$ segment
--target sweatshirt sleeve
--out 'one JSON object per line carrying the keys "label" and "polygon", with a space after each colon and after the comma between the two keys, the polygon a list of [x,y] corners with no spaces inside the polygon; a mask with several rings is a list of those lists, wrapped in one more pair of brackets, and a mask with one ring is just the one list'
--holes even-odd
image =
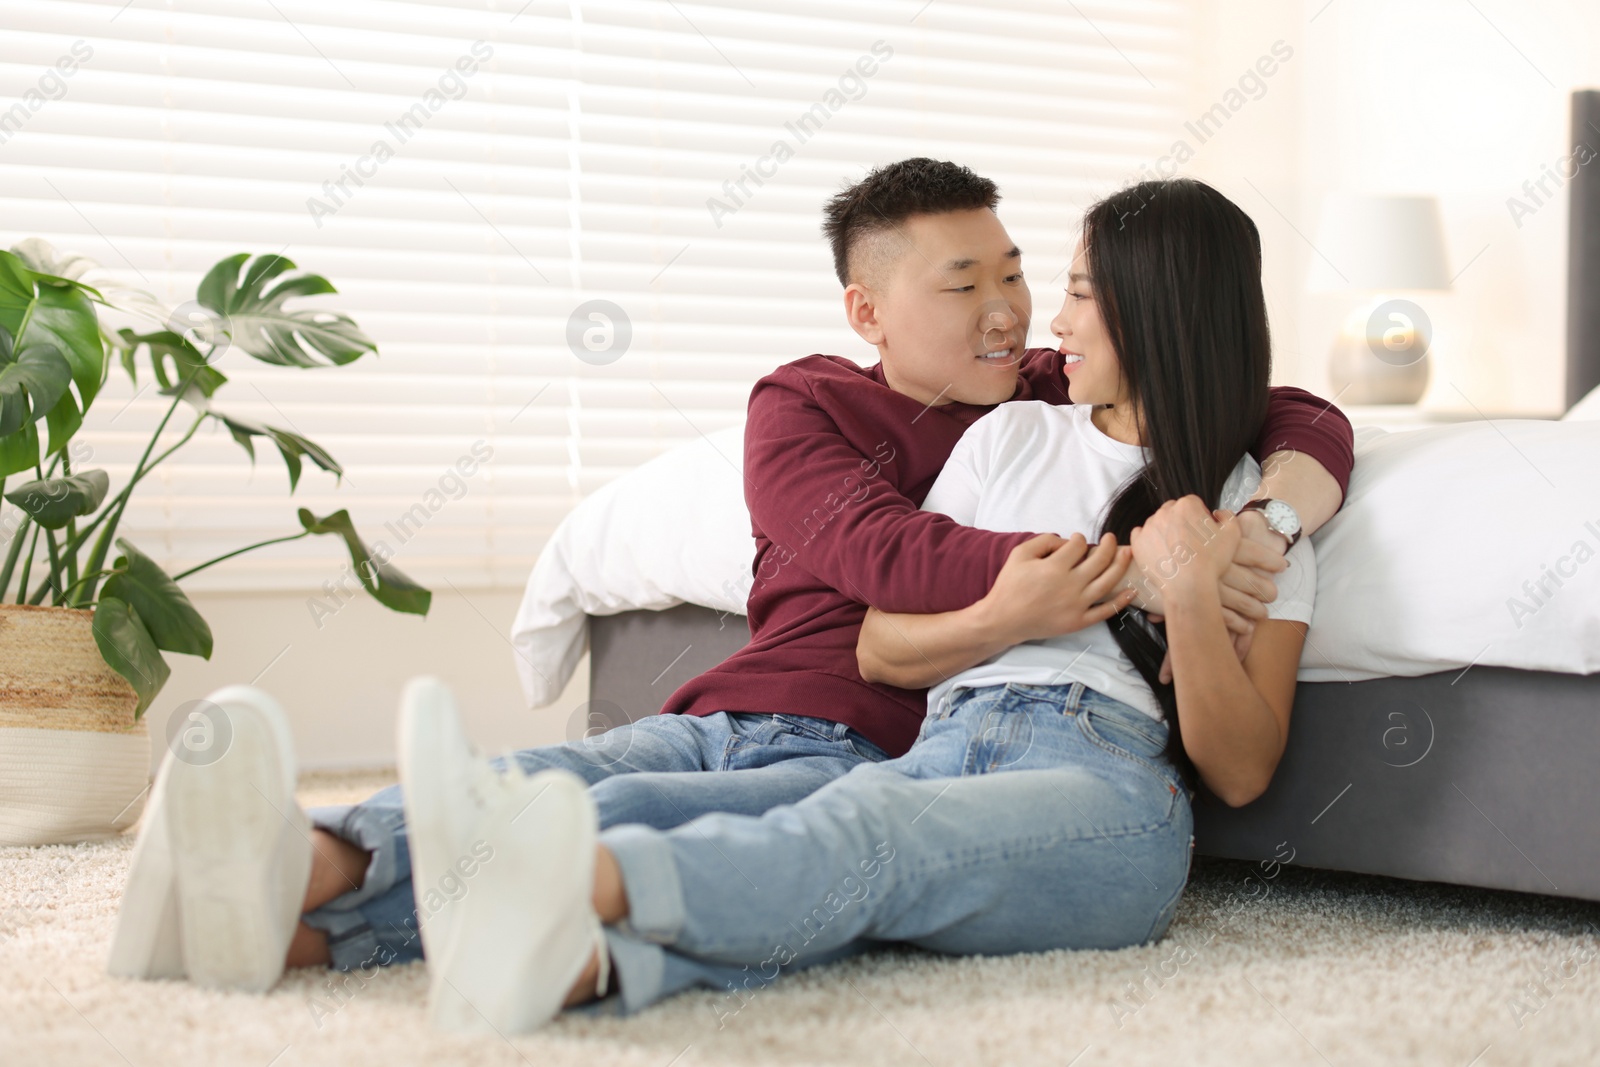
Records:
{"label": "sweatshirt sleeve", "polygon": [[870,456],[851,443],[813,396],[803,376],[783,368],[757,383],[751,394],[745,437],[745,494],[755,531],[788,551],[796,564],[846,597],[887,612],[934,613],[963,608],[986,596],[1012,548],[1034,535],[1027,533],[998,533],[964,526],[943,514],[924,511],[897,489],[889,474],[896,461],[892,448],[882,446]]}
{"label": "sweatshirt sleeve", "polygon": [[1262,463],[1274,452],[1289,450],[1306,455],[1320,463],[1337,482],[1342,495],[1346,492],[1353,467],[1353,431],[1347,418],[1337,407],[1307,391],[1293,387],[1273,387],[1270,391],[1268,412],[1252,454]]}

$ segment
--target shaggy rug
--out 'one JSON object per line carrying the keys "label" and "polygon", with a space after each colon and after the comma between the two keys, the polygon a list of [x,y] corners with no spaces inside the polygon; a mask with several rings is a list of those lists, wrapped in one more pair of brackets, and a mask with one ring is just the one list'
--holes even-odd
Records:
{"label": "shaggy rug", "polygon": [[[565,1065],[608,1063],[649,1066],[870,1063],[928,1067],[980,1063],[1073,1065],[1274,1064],[1350,1065],[1408,1063],[1471,1067],[1600,1063],[1600,904],[1317,871],[1293,866],[1199,859],[1176,922],[1160,943],[1113,952],[1060,952],[999,958],[952,958],[914,951],[885,951],[801,972],[740,1002],[710,990],[680,995],[632,1018],[565,1017],[537,1035],[510,1040],[438,1036],[424,1024],[426,981],[422,964],[395,967],[335,991],[329,971],[292,972],[267,996],[217,993],[179,983],[111,980],[103,968],[133,841],[131,836],[105,844],[0,850],[0,1065],[227,1065],[231,1067],[393,1067],[400,1064]],[[357,800],[389,780],[369,775],[307,775],[300,796],[306,805]]]}

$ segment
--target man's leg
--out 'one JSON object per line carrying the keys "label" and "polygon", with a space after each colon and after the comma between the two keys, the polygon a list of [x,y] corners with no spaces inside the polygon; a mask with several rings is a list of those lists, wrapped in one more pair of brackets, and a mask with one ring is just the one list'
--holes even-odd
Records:
{"label": "man's leg", "polygon": [[[357,804],[311,808],[307,813],[323,847],[314,849],[311,887],[345,887],[327,899],[308,891],[306,910],[291,948],[290,965],[334,964],[344,970],[365,965],[377,956],[397,963],[421,958],[402,790],[395,784]],[[701,718],[682,716],[653,716],[582,740],[520,751],[512,755],[527,773],[550,768],[569,770],[592,784],[612,776],[650,771],[678,773],[699,770],[724,749],[735,728],[726,714]],[[361,875],[352,878],[349,873],[351,848],[367,856]],[[333,849],[325,837],[335,838],[347,848]]]}
{"label": "man's leg", "polygon": [[[552,767],[572,771],[592,784],[603,827],[633,822],[663,828],[680,825],[712,810],[757,814],[779,804],[792,803],[861,763],[884,758],[883,752],[844,725],[805,717],[726,713],[704,717],[657,715],[578,742],[519,751],[512,756],[529,775]],[[355,805],[310,810],[313,826],[369,857],[360,876],[350,877],[348,851],[319,846],[313,854],[312,886],[338,890],[330,897],[308,891],[306,912],[290,953],[290,966],[332,963],[342,968],[421,959],[401,789],[394,785]],[[713,775],[685,773],[704,770],[726,772]]]}
{"label": "man's leg", "polygon": [[[719,752],[709,754],[703,770],[721,773],[693,775],[644,772],[611,776],[591,786],[602,828],[633,823],[668,830],[711,812],[758,815],[780,805],[794,803],[863,764],[888,758],[882,750],[843,724],[808,717],[743,713],[726,714],[729,728]],[[545,767],[526,764],[529,774]]]}

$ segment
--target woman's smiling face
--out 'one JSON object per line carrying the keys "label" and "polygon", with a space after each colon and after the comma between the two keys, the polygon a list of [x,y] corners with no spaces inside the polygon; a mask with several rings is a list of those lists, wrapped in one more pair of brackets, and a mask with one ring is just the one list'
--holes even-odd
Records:
{"label": "woman's smiling face", "polygon": [[1068,378],[1073,402],[1097,405],[1127,404],[1126,386],[1119,360],[1108,334],[1098,306],[1097,295],[1089,270],[1084,243],[1080,238],[1074,250],[1063,307],[1051,324],[1052,333],[1060,339],[1059,349],[1064,357],[1064,372]]}

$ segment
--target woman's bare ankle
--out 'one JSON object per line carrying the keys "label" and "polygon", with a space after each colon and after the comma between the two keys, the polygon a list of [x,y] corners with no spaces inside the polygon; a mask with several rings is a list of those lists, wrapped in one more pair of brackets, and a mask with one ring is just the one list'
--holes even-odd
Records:
{"label": "woman's bare ankle", "polygon": [[346,893],[361,888],[370,858],[370,853],[324,830],[316,829],[311,832],[312,850],[312,864],[302,911],[309,912]]}
{"label": "woman's bare ankle", "polygon": [[597,999],[600,962],[598,949],[590,958],[588,963],[564,1001],[564,1007],[573,1007]]}
{"label": "woman's bare ankle", "polygon": [[629,907],[621,871],[612,853],[603,846],[598,846],[596,860],[592,904],[601,922],[608,925],[617,923],[629,915]]}
{"label": "woman's bare ankle", "polygon": [[328,945],[326,932],[310,927],[301,921],[297,926],[286,954],[286,967],[327,966],[332,963]]}

